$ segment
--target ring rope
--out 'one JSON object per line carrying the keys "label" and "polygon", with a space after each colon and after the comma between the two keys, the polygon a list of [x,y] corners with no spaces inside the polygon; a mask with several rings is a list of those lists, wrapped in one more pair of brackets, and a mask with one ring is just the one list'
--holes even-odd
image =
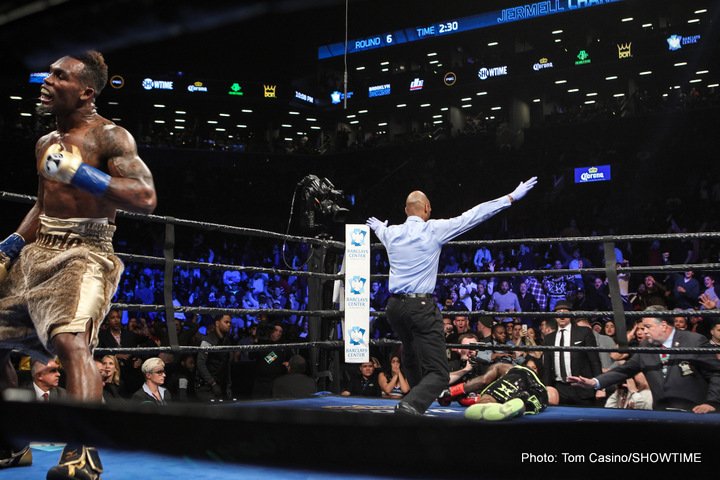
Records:
{"label": "ring rope", "polygon": [[720,354],[720,347],[674,347],[670,348],[652,347],[615,347],[581,346],[529,345],[515,346],[499,344],[486,344],[447,344],[447,348],[480,350],[505,351],[548,351],[553,352],[557,351],[580,352],[603,352],[636,353],[673,354],[693,353],[712,354]]}
{"label": "ring rope", "polygon": [[[569,237],[543,237],[508,239],[455,241],[449,242],[446,245],[455,246],[473,247],[480,246],[496,246],[526,244],[565,243],[593,243],[668,240],[712,239],[716,239],[720,238],[720,232],[692,232],[686,233],[646,234],[620,235],[589,236]],[[382,243],[371,243],[371,249],[380,249],[384,247]]]}
{"label": "ring rope", "polygon": [[[523,243],[530,244],[559,243],[557,242],[574,243],[621,242],[632,241],[673,240],[704,239],[720,239],[720,232],[690,232],[688,233],[641,234],[632,235],[563,237],[504,239],[473,241],[459,241],[449,242],[448,245],[462,246],[511,245]],[[344,248],[344,242],[316,238],[286,235],[262,230],[181,219],[118,210],[118,214],[123,217],[159,223],[167,223],[171,220],[175,225],[192,227],[206,230],[252,236],[259,236],[277,239],[288,239],[292,241],[302,242],[339,248]],[[37,198],[33,196],[0,191],[0,198],[22,203],[34,203]],[[370,248],[384,248],[381,243],[373,243]]]}
{"label": "ring rope", "polygon": [[[483,278],[500,277],[533,276],[537,277],[580,274],[606,274],[606,268],[594,267],[593,268],[573,269],[545,269],[506,271],[483,272],[468,272],[438,273],[437,278]],[[640,266],[616,267],[617,273],[667,272],[702,271],[720,270],[720,263],[704,263],[702,264],[680,264],[657,266]],[[370,278],[388,278],[390,274],[372,274]]]}
{"label": "ring rope", "polygon": [[[213,353],[224,353],[250,351],[252,352],[278,350],[319,348],[334,349],[342,349],[344,343],[339,340],[326,340],[324,341],[244,345],[206,346],[190,346],[130,347],[96,348],[94,353],[108,355],[117,354],[196,353],[202,352]],[[720,354],[720,347],[674,347],[670,348],[650,347],[612,347],[578,346],[532,345],[515,346],[500,344],[475,343],[473,344],[446,344],[447,348],[486,351],[537,351],[600,352],[613,352],[633,354],[637,353],[666,354],[682,354],[686,353],[713,354]],[[379,340],[371,340],[371,345],[382,347],[390,347],[400,345],[401,341],[381,339]]]}
{"label": "ring rope", "polygon": [[[186,267],[201,268],[212,270],[224,270],[243,271],[255,273],[264,273],[303,277],[311,277],[320,278],[328,280],[335,280],[342,279],[344,275],[338,274],[329,274],[317,272],[294,270],[285,270],[276,268],[245,266],[192,261],[186,260],[174,259],[168,262],[176,266]],[[160,264],[165,264],[166,260],[159,257],[122,253],[115,253],[119,258],[129,261],[135,261],[139,263]]]}
{"label": "ring rope", "polygon": [[[216,315],[225,314],[233,316],[260,314],[266,314],[270,316],[295,315],[313,317],[334,317],[341,316],[342,312],[338,310],[301,310],[279,309],[251,309],[229,308],[205,307],[181,306],[172,306],[171,309],[177,313],[192,313]],[[117,309],[140,312],[164,312],[167,308],[163,305],[154,305],[114,303],[110,306]]]}
{"label": "ring rope", "polygon": [[[205,313],[213,315],[220,314],[240,315],[265,314],[272,316],[291,315],[327,317],[334,317],[343,316],[344,312],[340,310],[302,310],[280,309],[247,309],[185,306],[173,306],[173,311],[180,313]],[[500,312],[481,310],[474,311],[442,311],[442,315],[477,317],[531,317],[554,318],[558,316],[558,312]],[[720,309],[707,309],[709,310],[657,311],[652,312],[653,317],[697,316],[706,317],[720,316]],[[146,312],[160,312],[165,310],[165,305],[126,304],[113,302],[112,307],[123,310]],[[562,316],[572,318],[605,317],[613,317],[613,311],[577,311],[562,312]],[[648,315],[643,311],[626,311],[625,316],[633,318],[642,318]],[[371,311],[370,316],[380,317],[385,316],[385,311]]]}
{"label": "ring rope", "polygon": [[[446,311],[442,310],[440,314],[451,316],[484,317],[530,317],[555,318],[559,316],[573,318],[604,317],[613,317],[613,311],[583,311],[579,310],[575,311],[563,312],[561,315],[556,312],[501,312],[480,310],[472,311]],[[713,317],[720,316],[720,309],[706,310],[689,310],[675,311],[669,310],[652,312],[652,317],[686,317],[690,316]],[[649,313],[642,311],[624,311],[625,317],[636,318],[640,318],[647,317]],[[385,311],[371,311],[370,316],[385,316]]]}
{"label": "ring rope", "polygon": [[332,340],[328,341],[303,342],[291,343],[267,344],[243,345],[207,346],[180,346],[174,347],[170,346],[150,347],[125,347],[103,348],[96,348],[93,353],[103,355],[126,354],[146,354],[169,353],[198,353],[202,352],[213,353],[227,353],[245,351],[262,351],[316,348],[314,347],[335,349],[343,346],[343,342],[339,340]]}
{"label": "ring rope", "polygon": [[[232,226],[207,222],[202,222],[185,219],[132,212],[121,210],[116,210],[119,216],[153,223],[172,224],[178,226],[197,228],[203,230],[249,236],[270,238],[280,240],[294,241],[300,243],[306,243],[342,249],[345,243],[325,239],[288,235],[257,229]],[[35,203],[38,198],[34,196],[12,193],[10,192],[0,191],[0,200],[4,199],[21,203]]]}

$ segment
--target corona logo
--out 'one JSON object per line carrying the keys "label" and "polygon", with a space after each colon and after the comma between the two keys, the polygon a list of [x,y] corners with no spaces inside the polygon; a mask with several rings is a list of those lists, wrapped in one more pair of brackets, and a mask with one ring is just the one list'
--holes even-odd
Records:
{"label": "corona logo", "polygon": [[542,57],[534,64],[533,65],[533,70],[538,71],[554,67],[553,63],[546,57]]}
{"label": "corona logo", "polygon": [[264,97],[267,98],[276,98],[276,90],[277,86],[275,85],[263,85],[264,91]]}
{"label": "corona logo", "polygon": [[618,52],[618,58],[620,59],[631,58],[632,56],[632,49],[631,51],[632,43],[630,42],[623,44],[617,44]]}
{"label": "corona logo", "polygon": [[206,92],[208,91],[207,87],[205,87],[203,83],[199,81],[197,81],[192,84],[187,86],[187,90],[190,92]]}

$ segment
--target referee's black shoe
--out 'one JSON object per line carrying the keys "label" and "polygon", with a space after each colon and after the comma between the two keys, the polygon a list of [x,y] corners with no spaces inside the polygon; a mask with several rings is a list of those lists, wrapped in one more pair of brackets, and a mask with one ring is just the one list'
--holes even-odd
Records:
{"label": "referee's black shoe", "polygon": [[413,416],[422,416],[422,413],[417,410],[416,408],[409,404],[404,402],[399,402],[394,409],[394,414]]}

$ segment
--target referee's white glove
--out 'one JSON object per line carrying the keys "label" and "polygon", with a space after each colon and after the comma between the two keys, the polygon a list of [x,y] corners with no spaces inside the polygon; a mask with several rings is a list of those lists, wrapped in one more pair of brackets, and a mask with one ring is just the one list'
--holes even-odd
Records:
{"label": "referee's white glove", "polygon": [[387,226],[388,222],[387,220],[383,222],[378,219],[374,217],[370,217],[366,222],[366,225],[370,227],[373,231],[376,231],[379,227],[383,226]]}
{"label": "referee's white glove", "polygon": [[517,201],[524,197],[537,183],[537,177],[533,177],[524,182],[520,182],[515,190],[509,194],[512,202]]}

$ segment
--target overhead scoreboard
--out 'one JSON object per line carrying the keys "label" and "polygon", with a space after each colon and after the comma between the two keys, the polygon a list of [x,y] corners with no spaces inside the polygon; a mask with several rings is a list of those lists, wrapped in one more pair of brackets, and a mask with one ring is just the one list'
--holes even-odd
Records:
{"label": "overhead scoreboard", "polygon": [[[547,0],[539,2],[532,3],[450,20],[438,22],[433,24],[403,29],[348,41],[347,53],[350,54],[438,37],[494,26],[556,14],[570,12],[588,8],[623,2],[625,0]],[[327,45],[319,46],[317,57],[321,60],[344,55],[345,51],[345,42],[340,42]]]}

